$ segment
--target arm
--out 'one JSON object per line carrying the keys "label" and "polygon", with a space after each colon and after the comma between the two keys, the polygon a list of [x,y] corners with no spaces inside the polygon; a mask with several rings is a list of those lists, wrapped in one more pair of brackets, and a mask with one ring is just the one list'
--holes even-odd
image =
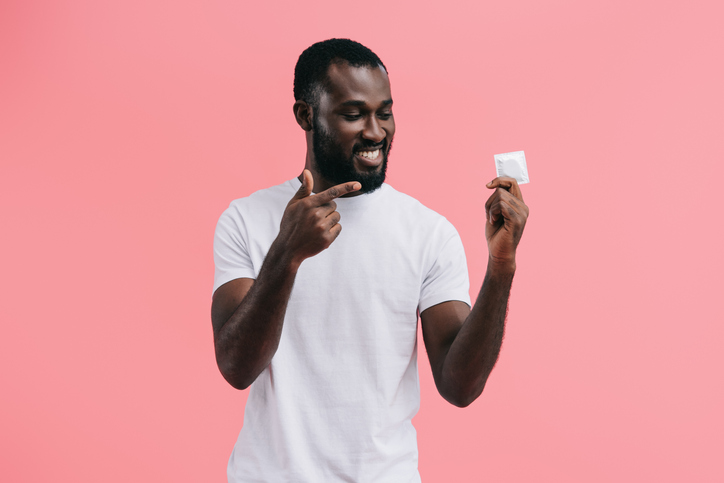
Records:
{"label": "arm", "polygon": [[287,206],[280,225],[280,233],[272,244],[255,281],[247,278],[233,280],[219,287],[213,296],[211,313],[217,364],[224,378],[236,389],[246,389],[269,364],[278,347],[287,305],[297,271],[303,260],[315,255],[330,246],[341,231],[340,216],[336,209],[335,198],[360,189],[359,183],[347,183],[333,187],[319,194],[312,195],[313,182],[311,173],[305,169],[301,187]]}
{"label": "arm", "polygon": [[511,178],[497,178],[487,185],[496,190],[486,203],[486,235],[489,251],[489,257],[486,275],[482,287],[471,311],[465,303],[454,301],[445,302],[429,308],[421,314],[423,336],[438,392],[447,400],[458,407],[466,407],[480,395],[497,360],[502,342],[509,295],[515,269],[515,252],[528,216],[528,210],[516,181]]}

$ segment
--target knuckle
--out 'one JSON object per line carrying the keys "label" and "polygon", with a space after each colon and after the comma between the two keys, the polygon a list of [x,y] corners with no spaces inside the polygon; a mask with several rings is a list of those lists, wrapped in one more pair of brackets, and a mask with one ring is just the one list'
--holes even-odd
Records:
{"label": "knuckle", "polygon": [[338,189],[333,187],[328,190],[328,194],[333,198],[339,196],[339,191]]}

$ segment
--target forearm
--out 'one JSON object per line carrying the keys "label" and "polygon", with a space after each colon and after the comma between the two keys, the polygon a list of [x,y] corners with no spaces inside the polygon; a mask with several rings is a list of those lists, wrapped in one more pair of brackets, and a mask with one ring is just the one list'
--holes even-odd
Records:
{"label": "forearm", "polygon": [[489,376],[498,358],[503,340],[509,295],[515,270],[515,262],[504,264],[498,264],[490,260],[488,265],[484,281],[474,306],[451,345],[444,361],[442,373],[447,392],[454,394],[453,399],[461,406],[467,406],[481,394]]}
{"label": "forearm", "polygon": [[298,268],[289,253],[276,241],[271,247],[257,278],[242,301],[229,318],[215,334],[215,346],[217,363],[225,379],[233,386],[239,389],[247,388],[269,364],[277,349],[280,340],[285,313]]}

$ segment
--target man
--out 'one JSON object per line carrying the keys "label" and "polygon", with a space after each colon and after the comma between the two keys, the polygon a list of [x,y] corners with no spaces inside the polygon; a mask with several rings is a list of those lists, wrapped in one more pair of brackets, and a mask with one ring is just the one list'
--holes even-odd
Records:
{"label": "man", "polygon": [[470,308],[467,268],[461,240],[449,221],[383,182],[395,129],[389,80],[383,62],[365,46],[343,38],[314,44],[301,55],[295,69],[294,116],[307,137],[305,168],[299,177],[231,203],[218,222],[214,246],[216,267],[212,315],[217,363],[225,379],[238,390],[251,386],[242,429],[228,464],[229,482],[418,482],[416,434],[411,422],[419,407],[416,334],[418,310],[436,386],[444,399],[464,408],[480,395],[500,351],[509,293],[515,268],[515,254],[528,214],[516,181],[498,177],[486,186],[495,190],[486,203],[486,235],[489,251],[487,274],[475,306]]}

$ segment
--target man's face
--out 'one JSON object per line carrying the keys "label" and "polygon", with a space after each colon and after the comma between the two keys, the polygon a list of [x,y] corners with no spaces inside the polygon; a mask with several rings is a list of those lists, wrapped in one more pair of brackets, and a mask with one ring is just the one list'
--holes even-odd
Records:
{"label": "man's face", "polygon": [[329,69],[330,85],[321,92],[317,109],[313,113],[313,143],[314,167],[323,178],[333,185],[351,181],[358,181],[362,184],[361,192],[370,192],[380,187],[385,179],[387,161],[395,130],[389,81],[386,72],[380,67],[351,67],[346,63],[331,65]]}

